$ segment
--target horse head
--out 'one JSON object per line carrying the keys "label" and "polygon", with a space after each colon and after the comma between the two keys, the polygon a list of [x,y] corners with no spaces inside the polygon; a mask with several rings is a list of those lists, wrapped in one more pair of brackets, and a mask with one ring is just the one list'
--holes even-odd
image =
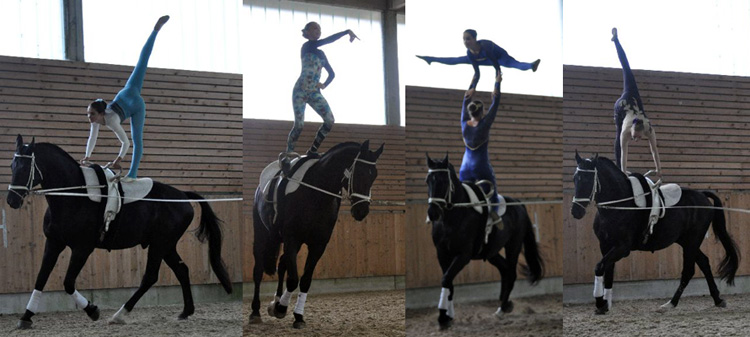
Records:
{"label": "horse head", "polygon": [[42,180],[42,175],[37,165],[34,152],[36,139],[32,138],[32,143],[24,145],[22,136],[19,134],[16,141],[16,148],[14,157],[11,163],[12,178],[9,187],[9,192],[7,198],[7,202],[10,207],[14,209],[18,209],[22,206],[24,198],[28,195],[33,186],[40,184]]}
{"label": "horse head", "polygon": [[448,152],[441,161],[432,160],[427,153],[426,155],[428,167],[428,173],[426,178],[426,182],[428,187],[428,218],[433,222],[441,219],[445,209],[452,209],[452,195],[455,191],[454,181],[455,171],[448,158]]}
{"label": "horse head", "polygon": [[349,181],[346,184],[352,206],[351,213],[355,220],[361,221],[368,215],[371,196],[371,188],[378,174],[376,166],[376,163],[384,148],[384,143],[375,151],[369,151],[369,139],[361,144],[358,155],[357,156],[349,169],[346,170],[344,179]]}
{"label": "horse head", "polygon": [[576,149],[575,157],[577,164],[576,170],[573,177],[575,188],[575,193],[571,208],[571,213],[575,219],[580,219],[585,215],[587,206],[595,199],[596,193],[600,191],[601,187],[599,181],[597,165],[598,161],[598,153],[589,159],[582,159]]}

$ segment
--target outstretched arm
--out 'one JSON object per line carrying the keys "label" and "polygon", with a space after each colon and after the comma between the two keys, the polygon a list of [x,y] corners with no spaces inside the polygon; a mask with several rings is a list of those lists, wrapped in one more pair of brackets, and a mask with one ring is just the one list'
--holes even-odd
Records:
{"label": "outstretched arm", "polygon": [[474,70],[474,75],[470,86],[470,90],[474,90],[480,78],[480,73],[478,61],[477,62],[476,58],[471,55],[471,51],[467,49],[467,56],[471,62],[472,66]]}
{"label": "outstretched arm", "polygon": [[323,39],[318,40],[314,42],[315,47],[317,47],[331,43],[337,40],[346,35],[350,35],[350,42],[354,42],[352,41],[356,38],[357,39],[359,38],[349,29],[346,30],[335,34],[334,34]]}
{"label": "outstretched arm", "polygon": [[489,108],[488,113],[484,118],[480,121],[481,127],[489,128],[492,124],[496,116],[498,110],[501,97],[500,88],[500,84],[502,81],[502,73],[498,73],[496,77],[492,98],[492,102]]}
{"label": "outstretched arm", "polygon": [[655,131],[654,131],[653,127],[650,127],[651,133],[648,139],[650,148],[655,165],[656,169],[656,176],[660,178],[662,174],[659,154],[657,146],[656,141]]}
{"label": "outstretched arm", "polygon": [[88,139],[84,158],[80,160],[81,164],[82,164],[90,158],[95,147],[98,137],[99,127],[99,123],[91,123],[90,130],[90,134]]}

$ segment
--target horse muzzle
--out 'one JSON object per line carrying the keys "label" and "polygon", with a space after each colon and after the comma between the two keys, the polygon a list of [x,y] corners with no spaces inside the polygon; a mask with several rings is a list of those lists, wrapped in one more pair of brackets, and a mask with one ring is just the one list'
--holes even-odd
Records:
{"label": "horse muzzle", "polygon": [[369,203],[360,203],[353,206],[352,205],[351,212],[352,216],[356,221],[360,221],[364,220],[369,213]]}
{"label": "horse muzzle", "polygon": [[13,209],[19,209],[23,204],[24,198],[13,191],[11,191],[8,195],[6,200],[8,205]]}
{"label": "horse muzzle", "polygon": [[582,205],[578,203],[573,203],[571,207],[571,215],[576,219],[580,219],[584,217],[586,213],[586,208]]}
{"label": "horse muzzle", "polygon": [[442,207],[434,203],[430,203],[427,211],[428,217],[430,221],[434,222],[442,219],[444,212]]}

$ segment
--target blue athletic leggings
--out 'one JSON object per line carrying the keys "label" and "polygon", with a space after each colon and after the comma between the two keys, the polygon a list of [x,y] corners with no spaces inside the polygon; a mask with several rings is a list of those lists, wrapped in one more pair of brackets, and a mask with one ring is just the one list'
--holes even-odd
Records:
{"label": "blue athletic leggings", "polygon": [[[532,69],[532,64],[518,61],[511,56],[502,48],[496,45],[494,45],[492,52],[497,58],[498,63],[500,66],[522,70],[527,70]],[[464,64],[472,64],[468,56],[452,57],[436,57],[426,56],[422,58],[428,62],[435,62],[449,65]],[[493,66],[491,59],[487,57],[477,63],[480,65],[487,66]]]}
{"label": "blue athletic leggings", "polygon": [[616,101],[614,111],[614,116],[616,127],[616,131],[614,145],[615,151],[615,160],[618,167],[622,168],[621,163],[621,154],[620,135],[622,130],[626,112],[624,105],[636,105],[640,111],[644,111],[642,101],[637,86],[636,81],[628,62],[627,57],[617,37],[615,37],[614,42],[621,65],[623,74],[623,92],[620,98]]}
{"label": "blue athletic leggings", "polygon": [[332,128],[335,120],[327,102],[319,90],[309,91],[295,88],[293,92],[293,107],[295,119],[293,128],[289,134],[287,144],[287,152],[293,152],[295,144],[304,126],[305,104],[309,104],[315,112],[319,114],[323,119],[323,124],[318,130],[314,141],[310,149],[313,152],[317,152],[318,148]]}
{"label": "blue athletic leggings", "polygon": [[145,123],[146,109],[144,99],[140,96],[147,67],[148,62],[158,31],[154,30],[149,37],[141,52],[138,62],[123,89],[114,98],[113,103],[117,103],[123,110],[125,117],[124,119],[131,118],[131,136],[133,143],[133,153],[130,168],[127,177],[136,178],[138,169],[143,153],[143,131]]}

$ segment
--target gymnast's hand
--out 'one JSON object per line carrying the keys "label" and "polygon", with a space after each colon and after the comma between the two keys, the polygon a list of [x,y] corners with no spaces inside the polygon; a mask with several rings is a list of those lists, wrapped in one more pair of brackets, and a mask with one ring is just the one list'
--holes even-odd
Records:
{"label": "gymnast's hand", "polygon": [[475,89],[470,89],[468,90],[467,90],[465,94],[465,98],[467,98],[471,99],[473,96],[475,92]]}
{"label": "gymnast's hand", "polygon": [[349,30],[348,29],[349,39],[350,37],[350,42],[352,42],[356,39],[359,40],[359,39],[355,33],[353,31]]}
{"label": "gymnast's hand", "polygon": [[110,162],[104,166],[105,169],[108,168],[116,169],[121,170],[122,168],[120,165],[121,157],[117,157],[113,162]]}
{"label": "gymnast's hand", "polygon": [[80,164],[82,165],[86,165],[90,163],[89,161],[90,157],[84,157],[84,158],[80,160]]}
{"label": "gymnast's hand", "polygon": [[316,86],[316,88],[321,89],[325,89],[326,87],[326,85],[322,83],[317,83]]}

